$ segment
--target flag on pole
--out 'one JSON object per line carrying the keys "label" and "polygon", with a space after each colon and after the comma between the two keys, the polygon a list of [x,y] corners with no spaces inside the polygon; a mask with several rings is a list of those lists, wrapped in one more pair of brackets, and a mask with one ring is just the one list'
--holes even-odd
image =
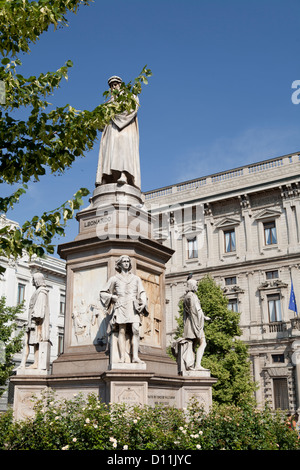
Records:
{"label": "flag on pole", "polygon": [[298,315],[296,302],[294,290],[293,286],[293,282],[291,279],[291,290],[289,304],[289,309],[293,311],[294,311],[295,314]]}

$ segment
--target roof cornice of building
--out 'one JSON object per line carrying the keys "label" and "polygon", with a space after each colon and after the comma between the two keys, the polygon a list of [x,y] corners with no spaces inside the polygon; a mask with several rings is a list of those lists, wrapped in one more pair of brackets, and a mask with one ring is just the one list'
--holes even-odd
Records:
{"label": "roof cornice of building", "polygon": [[187,199],[198,198],[209,200],[232,197],[249,192],[254,192],[260,189],[266,189],[278,187],[286,181],[292,182],[300,181],[300,151],[286,155],[235,168],[227,171],[217,173],[178,183],[149,191],[144,192],[146,205],[153,203],[159,203],[160,201],[178,203]]}

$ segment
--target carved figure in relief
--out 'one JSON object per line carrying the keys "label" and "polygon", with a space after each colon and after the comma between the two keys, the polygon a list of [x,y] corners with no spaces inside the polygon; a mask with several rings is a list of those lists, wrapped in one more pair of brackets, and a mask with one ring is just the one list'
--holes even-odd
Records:
{"label": "carved figure in relief", "polygon": [[73,322],[73,331],[76,338],[77,343],[84,344],[89,344],[92,342],[96,344],[104,345],[106,342],[106,329],[103,324],[104,317],[104,313],[101,307],[95,304],[91,304],[87,306],[85,300],[82,298],[78,306],[77,304],[74,309],[72,314]]}
{"label": "carved figure in relief", "polygon": [[80,305],[75,307],[75,308],[72,315],[73,319],[74,329],[74,332],[78,342],[80,338],[82,339],[85,337],[89,337],[90,335],[90,326],[91,326],[89,317],[88,319],[87,316],[87,310],[84,299],[82,299]]}
{"label": "carved figure in relief", "polygon": [[[139,103],[138,97],[135,95],[136,107],[132,112],[125,111],[113,117],[111,121],[103,130],[100,147],[96,180],[96,186],[110,183],[129,184],[139,188],[141,187],[139,148],[139,133],[137,115]],[[111,91],[120,90],[122,79],[116,75],[108,79],[108,83],[110,87]],[[110,100],[115,100],[113,95]]]}
{"label": "carved figure in relief", "polygon": [[29,368],[37,369],[40,368],[41,364],[39,364],[39,354],[42,343],[50,343],[50,339],[49,306],[48,291],[44,277],[42,273],[34,273],[32,282],[36,289],[31,298],[29,303],[28,320],[26,331],[25,345],[20,368],[25,368],[27,359],[30,351],[30,346],[33,346],[34,352],[34,363]]}
{"label": "carved figure in relief", "polygon": [[144,345],[149,344],[157,346],[161,346],[161,304],[159,279],[156,275],[147,273],[144,271],[140,271],[140,275],[144,286],[147,292],[148,298],[147,309],[149,313],[148,316],[144,316],[142,319],[142,325],[143,343]]}
{"label": "carved figure in relief", "polygon": [[138,356],[139,349],[141,317],[142,314],[148,315],[146,293],[140,278],[131,272],[132,267],[130,256],[122,255],[116,263],[116,268],[117,274],[111,277],[100,292],[100,299],[108,312],[111,308],[111,317],[110,326],[113,331],[118,331],[118,338],[119,362],[125,362],[126,352],[126,329],[129,333],[131,342],[131,363],[143,363]]}

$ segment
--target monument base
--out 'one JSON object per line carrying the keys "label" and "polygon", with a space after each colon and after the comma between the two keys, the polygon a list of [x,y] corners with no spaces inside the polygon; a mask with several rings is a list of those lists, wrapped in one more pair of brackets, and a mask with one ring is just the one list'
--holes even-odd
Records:
{"label": "monument base", "polygon": [[15,371],[17,375],[26,376],[43,376],[51,374],[49,370],[42,370],[28,367],[24,368],[22,367],[18,367]]}
{"label": "monument base", "polygon": [[210,370],[202,368],[203,369],[195,370],[185,370],[180,373],[180,375],[190,377],[210,377]]}
{"label": "monument base", "polygon": [[212,386],[217,380],[209,376],[180,376],[176,375],[164,376],[150,372],[139,370],[128,370],[109,370],[99,375],[91,374],[80,374],[64,376],[55,375],[45,376],[14,376],[10,379],[15,389],[14,413],[15,419],[26,419],[34,414],[34,398],[42,398],[43,393],[52,390],[58,400],[73,399],[75,394],[81,394],[86,397],[91,394],[95,394],[103,403],[125,403],[129,405],[146,405],[153,406],[157,405],[172,406],[179,408],[186,408],[193,397],[207,413],[212,405]]}
{"label": "monument base", "polygon": [[21,366],[21,365],[15,369],[16,375],[33,375],[37,376],[42,375],[48,375],[50,372],[50,356],[51,344],[48,340],[43,342],[40,342],[39,346],[38,355],[38,366],[34,367],[33,365],[25,367]]}
{"label": "monument base", "polygon": [[144,363],[113,363],[109,365],[109,370],[127,370],[131,371],[142,370],[146,370],[146,364]]}

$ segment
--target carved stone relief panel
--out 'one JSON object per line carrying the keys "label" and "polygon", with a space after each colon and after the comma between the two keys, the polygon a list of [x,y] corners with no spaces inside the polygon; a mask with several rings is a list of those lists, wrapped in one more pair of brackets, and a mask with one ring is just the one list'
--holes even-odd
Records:
{"label": "carved stone relief panel", "polygon": [[114,403],[124,403],[132,405],[146,405],[148,400],[147,399],[147,393],[148,389],[147,382],[111,382],[111,394],[110,401]]}
{"label": "carved stone relief panel", "polygon": [[27,386],[17,385],[15,387],[14,410],[14,415],[15,419],[19,420],[31,418],[35,415],[34,409],[34,405],[37,399],[40,399],[42,395],[42,392],[47,390],[45,386],[37,386],[39,385]]}
{"label": "carved stone relief panel", "polygon": [[71,346],[86,345],[92,344],[105,346],[107,340],[106,335],[107,323],[108,319],[99,298],[99,293],[101,288],[107,280],[107,266],[97,266],[97,267],[79,270],[74,271],[73,286],[72,324]]}
{"label": "carved stone relief panel", "polygon": [[160,280],[160,276],[156,274],[150,273],[140,269],[135,273],[140,277],[142,281],[147,294],[149,316],[142,316],[141,340],[141,344],[161,347],[161,332],[162,312],[162,308]]}

